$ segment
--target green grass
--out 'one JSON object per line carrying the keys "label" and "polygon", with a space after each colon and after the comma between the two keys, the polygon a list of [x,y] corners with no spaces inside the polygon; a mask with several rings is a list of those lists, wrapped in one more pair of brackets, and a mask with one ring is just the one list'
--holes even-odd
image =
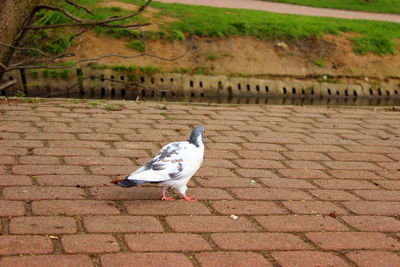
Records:
{"label": "green grass", "polygon": [[181,31],[188,37],[192,36],[211,37],[220,38],[232,36],[249,36],[264,40],[270,39],[297,40],[315,37],[321,37],[325,34],[331,34],[338,35],[349,32],[361,33],[362,37],[354,39],[355,47],[355,52],[361,53],[372,52],[378,54],[384,54],[395,53],[396,49],[396,39],[400,39],[400,29],[399,24],[386,22],[358,20],[350,20],[330,18],[277,14],[260,11],[237,9],[218,8],[177,4],[169,4],[154,2],[151,6],[161,9],[160,14],[171,16],[179,20],[166,23],[161,26],[166,35],[170,35],[172,31]]}
{"label": "green grass", "polygon": [[326,65],[323,59],[322,58],[318,58],[314,60],[314,64],[315,64],[320,67],[325,67]]}
{"label": "green grass", "polygon": [[145,52],[145,44],[140,40],[134,40],[130,42],[127,45],[127,47],[131,48],[139,52]]}
{"label": "green grass", "polygon": [[316,7],[322,7],[340,9],[362,11],[374,12],[387,13],[400,14],[400,0],[375,0],[368,2],[365,0],[266,0],[264,1],[287,3],[301,5]]}
{"label": "green grass", "polygon": [[128,71],[133,72],[137,71],[141,72],[150,73],[160,72],[160,70],[158,67],[148,66],[145,67],[133,65],[110,65],[102,64],[98,64],[96,65],[92,65],[91,68],[96,69],[111,69],[117,71]]}
{"label": "green grass", "polygon": [[44,69],[43,72],[43,77],[46,78],[51,78],[55,79],[56,78],[60,78],[66,80],[69,78],[70,69],[64,69],[60,70],[52,69]]}
{"label": "green grass", "polygon": [[216,61],[218,59],[218,55],[212,54],[211,54],[207,56],[207,59],[212,61]]}
{"label": "green grass", "polygon": [[[314,17],[279,14],[253,10],[220,8],[153,2],[150,6],[161,11],[155,16],[164,17],[173,17],[174,21],[166,20],[160,26],[160,30],[146,32],[146,37],[150,39],[162,38],[176,40],[182,40],[196,36],[202,37],[221,38],[233,36],[248,36],[263,40],[277,39],[293,41],[310,38],[321,37],[326,34],[340,35],[346,32],[355,32],[362,36],[351,40],[354,42],[354,49],[357,53],[364,54],[371,52],[378,54],[395,54],[397,50],[396,43],[400,36],[400,28],[398,23]],[[102,19],[113,15],[121,16],[126,14],[130,11],[117,8],[96,7],[100,0],[77,0],[79,4],[84,4],[93,10],[97,15],[93,16],[66,4],[62,1],[52,1],[61,5],[78,16],[88,19]],[[45,45],[45,50],[52,53],[63,51],[70,36],[61,30],[61,36],[54,31],[48,30],[36,34],[31,39],[44,40],[51,40],[51,45]],[[399,11],[400,0],[376,0],[372,3],[361,3],[365,0],[292,0],[298,3],[311,2],[323,3],[327,2],[344,4],[346,2],[361,5],[375,6],[373,11],[382,11],[378,6],[389,6],[391,10]],[[97,33],[109,35],[116,37],[128,37],[129,45],[138,48],[138,44],[132,44],[140,32],[126,29],[115,29],[97,27],[93,28]],[[43,11],[38,14],[39,20],[37,24],[41,25],[70,22],[68,18],[56,12]],[[122,23],[143,23],[149,21],[141,15]],[[146,1],[140,0],[121,0],[121,2],[140,5]]]}

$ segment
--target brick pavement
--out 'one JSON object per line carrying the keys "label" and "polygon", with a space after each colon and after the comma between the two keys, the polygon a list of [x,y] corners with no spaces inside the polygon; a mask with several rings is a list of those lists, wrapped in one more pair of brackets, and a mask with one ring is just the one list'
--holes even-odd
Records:
{"label": "brick pavement", "polygon": [[[121,110],[111,111],[76,100],[51,100],[38,103],[0,103],[0,266],[276,266],[361,266],[400,266],[400,113],[387,108],[309,107],[289,106],[199,105],[147,102],[108,102],[123,105]],[[208,136],[203,167],[190,183],[189,194],[197,195],[198,202],[160,201],[161,189],[150,186],[126,189],[111,185],[109,181],[129,173],[148,159],[166,143],[187,138],[192,126],[201,124],[207,128]]]}

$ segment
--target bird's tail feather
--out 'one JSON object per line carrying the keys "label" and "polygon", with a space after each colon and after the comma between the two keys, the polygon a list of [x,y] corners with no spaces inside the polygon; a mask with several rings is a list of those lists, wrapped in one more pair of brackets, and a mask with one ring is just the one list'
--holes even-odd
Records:
{"label": "bird's tail feather", "polygon": [[146,181],[140,180],[132,180],[125,178],[126,179],[114,180],[110,182],[116,184],[117,184],[123,187],[131,187],[136,186],[141,184],[146,183]]}

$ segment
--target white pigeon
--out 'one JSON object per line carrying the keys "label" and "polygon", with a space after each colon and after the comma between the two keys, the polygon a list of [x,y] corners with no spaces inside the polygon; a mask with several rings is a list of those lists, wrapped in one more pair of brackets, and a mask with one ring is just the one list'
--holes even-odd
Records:
{"label": "white pigeon", "polygon": [[162,200],[173,200],[173,198],[166,195],[167,187],[173,187],[183,196],[184,200],[191,201],[195,201],[195,199],[186,195],[187,184],[191,178],[197,171],[200,167],[203,161],[204,149],[205,128],[201,126],[197,126],[193,130],[188,141],[174,142],[164,146],[160,151],[160,153],[144,165],[122,180],[116,180],[111,182],[124,187],[131,187],[146,183],[154,183],[163,187],[163,191]]}

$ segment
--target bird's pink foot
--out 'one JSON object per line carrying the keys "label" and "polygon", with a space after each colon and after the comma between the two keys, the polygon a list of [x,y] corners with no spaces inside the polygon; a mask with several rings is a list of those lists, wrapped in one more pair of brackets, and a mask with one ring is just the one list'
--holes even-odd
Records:
{"label": "bird's pink foot", "polygon": [[183,199],[187,201],[198,201],[193,197],[195,196],[191,196],[191,197],[185,195],[184,197],[183,195]]}
{"label": "bird's pink foot", "polygon": [[162,200],[174,200],[174,198],[172,197],[162,196]]}

